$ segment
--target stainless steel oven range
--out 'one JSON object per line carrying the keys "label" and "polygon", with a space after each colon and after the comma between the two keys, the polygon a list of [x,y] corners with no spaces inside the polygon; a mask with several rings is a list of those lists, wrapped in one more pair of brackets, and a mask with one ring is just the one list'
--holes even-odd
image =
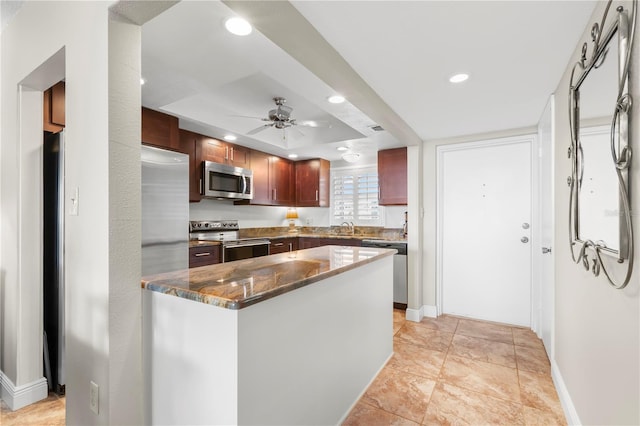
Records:
{"label": "stainless steel oven range", "polygon": [[263,238],[239,238],[239,228],[237,220],[214,220],[210,221],[190,221],[189,227],[190,235],[190,239],[204,241],[217,241],[221,242],[222,248],[222,262],[227,262],[261,256],[269,255],[270,240]]}

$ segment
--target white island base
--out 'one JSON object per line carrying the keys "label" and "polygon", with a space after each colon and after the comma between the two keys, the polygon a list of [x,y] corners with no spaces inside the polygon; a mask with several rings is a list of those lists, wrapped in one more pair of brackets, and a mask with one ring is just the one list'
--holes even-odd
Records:
{"label": "white island base", "polygon": [[393,257],[387,256],[320,281],[240,309],[229,309],[147,290],[143,291],[143,350],[145,374],[145,414],[147,424],[191,424],[329,425],[341,423],[393,353],[392,297]]}

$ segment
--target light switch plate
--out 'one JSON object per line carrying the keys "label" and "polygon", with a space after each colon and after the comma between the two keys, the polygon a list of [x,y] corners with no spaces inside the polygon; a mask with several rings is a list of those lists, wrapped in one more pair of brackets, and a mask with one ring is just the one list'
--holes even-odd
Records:
{"label": "light switch plate", "polygon": [[76,187],[72,196],[70,200],[71,202],[69,212],[69,214],[73,216],[77,216],[78,215],[79,203],[79,189],[80,188]]}

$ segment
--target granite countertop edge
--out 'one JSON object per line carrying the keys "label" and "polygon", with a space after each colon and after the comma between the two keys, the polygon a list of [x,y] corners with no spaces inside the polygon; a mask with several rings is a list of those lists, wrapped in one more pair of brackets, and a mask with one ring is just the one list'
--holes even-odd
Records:
{"label": "granite countertop edge", "polygon": [[[242,298],[229,298],[203,293],[195,289],[185,288],[184,282],[191,284],[190,276],[190,272],[207,273],[214,278],[222,273],[223,268],[235,267],[239,269],[245,266],[265,264],[261,270],[276,266],[294,260],[313,262],[320,262],[331,249],[361,250],[361,247],[334,246],[324,246],[315,248],[296,251],[296,258],[292,259],[289,253],[285,253],[219,264],[210,265],[146,277],[142,277],[141,284],[142,289],[182,298],[227,309],[238,310],[323,280],[346,272],[395,254],[397,250],[391,249],[366,248],[369,252],[376,251],[376,255],[347,264],[338,266],[311,276],[295,277],[269,290]],[[175,285],[166,283],[175,278]]]}

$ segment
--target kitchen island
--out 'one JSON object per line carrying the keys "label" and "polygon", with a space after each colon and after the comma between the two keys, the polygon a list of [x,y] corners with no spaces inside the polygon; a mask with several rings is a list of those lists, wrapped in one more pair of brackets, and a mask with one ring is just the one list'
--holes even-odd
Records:
{"label": "kitchen island", "polygon": [[339,424],[392,354],[392,283],[394,250],[336,246],[325,246],[316,248],[184,270],[143,278],[143,351],[147,400],[145,404],[146,423],[181,424]]}

